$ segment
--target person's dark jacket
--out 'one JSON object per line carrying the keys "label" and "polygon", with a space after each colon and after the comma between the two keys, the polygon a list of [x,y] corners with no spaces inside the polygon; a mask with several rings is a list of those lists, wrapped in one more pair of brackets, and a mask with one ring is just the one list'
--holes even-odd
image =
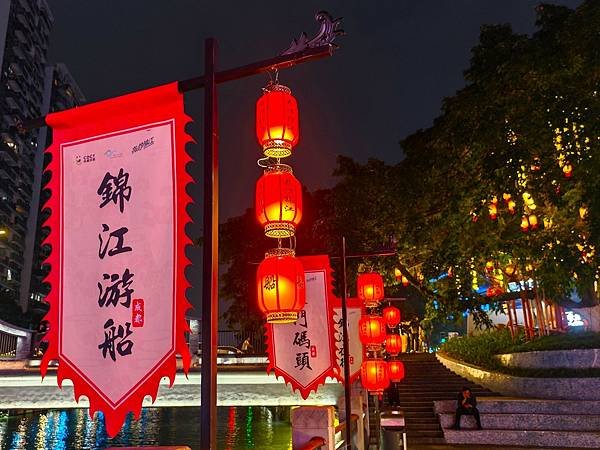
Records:
{"label": "person's dark jacket", "polygon": [[475,397],[472,393],[470,397],[465,399],[462,392],[461,391],[458,395],[457,400],[457,408],[471,409],[471,408],[467,408],[463,403],[464,399],[465,403],[471,405],[471,407],[474,408],[477,406],[477,402]]}

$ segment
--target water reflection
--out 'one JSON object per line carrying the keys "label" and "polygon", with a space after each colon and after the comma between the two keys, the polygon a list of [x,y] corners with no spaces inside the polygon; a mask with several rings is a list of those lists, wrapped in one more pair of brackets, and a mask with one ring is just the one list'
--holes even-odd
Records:
{"label": "water reflection", "polygon": [[[140,420],[134,420],[132,415],[128,416],[120,432],[115,438],[111,439],[106,434],[102,414],[98,413],[94,419],[90,419],[86,409],[35,411],[0,411],[0,450],[33,450],[102,449],[113,446],[189,445],[192,449],[199,449],[200,415],[199,408],[185,407],[187,408],[146,408],[142,410]],[[217,424],[218,448],[225,450],[259,449],[264,450],[291,450],[291,431],[289,421],[289,408],[255,407],[219,407],[217,413]]]}

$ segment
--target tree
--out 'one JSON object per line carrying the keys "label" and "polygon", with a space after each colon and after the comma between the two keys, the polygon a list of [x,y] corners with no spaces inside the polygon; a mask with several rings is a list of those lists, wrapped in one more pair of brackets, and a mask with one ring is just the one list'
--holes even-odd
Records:
{"label": "tree", "polygon": [[[400,142],[406,157],[396,166],[372,159],[363,164],[340,156],[335,174],[339,180],[332,189],[305,195],[307,215],[298,229],[299,255],[313,252],[340,253],[340,236],[345,236],[352,253],[394,248],[398,257],[352,261],[347,274],[355,274],[362,264],[383,272],[390,296],[408,292],[395,281],[394,269],[399,269],[411,282],[409,292],[426,301],[429,319],[439,321],[469,310],[483,324],[488,323],[482,305],[533,294],[503,292],[510,271],[515,280],[535,279],[535,287],[553,301],[565,302],[574,289],[585,295],[598,278],[600,234],[600,32],[600,2],[587,0],[577,10],[544,4],[537,7],[538,31],[531,37],[515,34],[508,25],[484,26],[465,75],[466,87],[444,101],[441,114],[428,129],[415,132]],[[230,269],[224,276],[224,295],[247,302],[254,274],[245,279],[248,261],[259,261],[268,246],[249,212],[224,224],[222,241],[232,248],[223,252]],[[591,303],[597,302],[595,296],[583,295]]]}

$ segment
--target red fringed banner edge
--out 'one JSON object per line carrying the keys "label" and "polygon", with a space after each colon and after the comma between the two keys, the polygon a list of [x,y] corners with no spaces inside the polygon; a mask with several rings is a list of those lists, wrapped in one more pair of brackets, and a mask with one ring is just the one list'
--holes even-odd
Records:
{"label": "red fringed banner edge", "polygon": [[[51,197],[44,206],[51,214],[43,226],[49,228],[50,232],[43,244],[51,246],[51,253],[44,263],[50,265],[50,273],[44,281],[50,284],[50,291],[46,299],[51,307],[45,318],[49,323],[49,330],[44,339],[49,344],[40,367],[42,378],[46,375],[49,362],[58,359],[57,381],[60,388],[64,379],[70,379],[74,386],[74,396],[77,403],[82,395],[89,399],[89,413],[91,418],[96,411],[103,411],[108,434],[112,437],[118,433],[128,413],[132,412],[139,419],[143,400],[148,394],[155,402],[160,381],[164,377],[169,377],[171,387],[175,379],[176,369],[176,354],[181,354],[184,372],[188,373],[190,365],[190,355],[184,332],[190,331],[184,314],[191,307],[186,298],[186,291],[190,286],[185,276],[185,268],[191,264],[185,253],[185,247],[192,244],[184,229],[191,221],[186,208],[193,201],[186,191],[186,186],[194,181],[185,168],[192,160],[185,150],[187,144],[195,141],[184,131],[191,118],[185,114],[182,94],[178,90],[176,82],[165,85],[68,110],[48,115],[45,122],[53,129],[53,143],[45,152],[52,157],[45,173],[52,175],[47,187],[51,192]],[[61,143],[144,125],[174,118],[175,125],[176,179],[177,204],[175,212],[177,216],[176,243],[177,252],[176,273],[175,325],[176,329],[175,348],[144,382],[138,384],[125,401],[115,408],[108,404],[79,373],[59,356],[59,314],[61,298],[59,290],[61,250],[62,237],[60,232],[61,202],[60,196],[61,178],[60,151]]]}

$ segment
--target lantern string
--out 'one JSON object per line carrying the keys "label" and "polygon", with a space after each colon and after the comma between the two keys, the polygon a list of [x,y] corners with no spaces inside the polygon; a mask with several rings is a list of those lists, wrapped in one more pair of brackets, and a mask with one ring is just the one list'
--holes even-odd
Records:
{"label": "lantern string", "polygon": [[262,168],[266,168],[270,166],[270,157],[262,157],[264,158],[259,158],[257,161],[257,165]]}
{"label": "lantern string", "polygon": [[276,68],[267,71],[269,77],[269,81],[266,88],[263,88],[263,91],[266,91],[271,85],[275,85],[279,84],[278,75],[279,77],[279,70]]}

